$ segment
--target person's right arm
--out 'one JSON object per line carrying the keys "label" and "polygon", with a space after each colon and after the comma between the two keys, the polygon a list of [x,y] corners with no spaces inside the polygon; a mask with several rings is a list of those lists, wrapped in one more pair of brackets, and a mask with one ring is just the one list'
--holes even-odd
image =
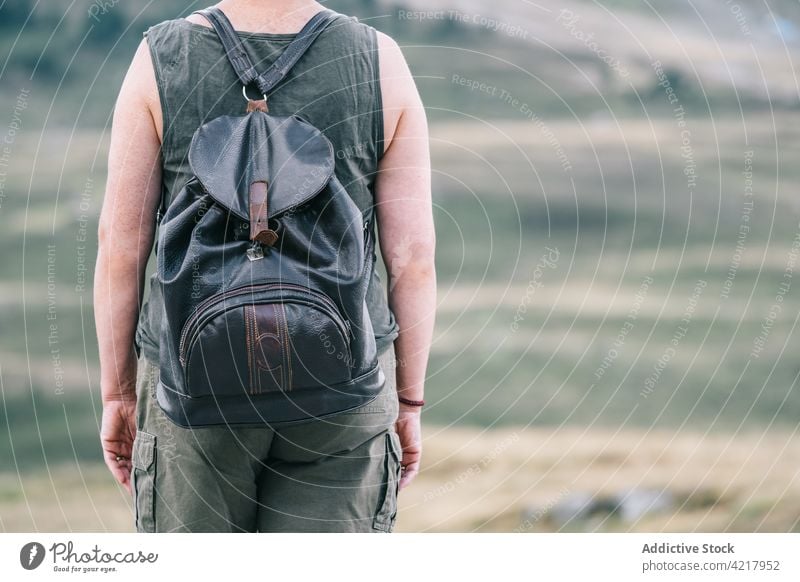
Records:
{"label": "person's right arm", "polygon": [[161,173],[160,146],[160,124],[156,122],[152,110],[157,94],[156,82],[146,41],[142,41],[129,68],[119,94],[114,113],[108,163],[108,178],[98,228],[98,252],[94,278],[94,309],[100,360],[100,384],[103,409],[101,440],[105,462],[118,482],[131,492],[132,450],[137,428],[135,424],[137,360],[134,345],[147,261],[154,241],[155,215],[160,195]]}
{"label": "person's right arm", "polygon": [[[395,343],[397,391],[400,396],[412,400],[422,400],[429,353],[431,346],[436,306],[435,239],[431,194],[431,176],[427,121],[425,111],[412,76],[400,49],[390,37],[379,33],[379,59],[384,116],[385,153],[379,164],[375,190],[377,219],[380,247],[389,278],[388,301],[400,329]],[[401,488],[406,486],[418,473],[421,456],[420,408],[401,403],[397,429],[403,448]]]}

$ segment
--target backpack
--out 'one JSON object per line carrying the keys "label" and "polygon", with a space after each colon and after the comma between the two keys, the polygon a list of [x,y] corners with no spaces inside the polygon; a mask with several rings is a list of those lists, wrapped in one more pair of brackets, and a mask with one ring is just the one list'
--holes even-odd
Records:
{"label": "backpack", "polygon": [[[164,293],[156,401],[169,419],[179,426],[196,427],[225,424],[258,426],[301,422],[337,414],[370,403],[384,386],[385,377],[378,363],[375,340],[365,299],[373,265],[372,211],[365,217],[334,174],[334,148],[322,132],[298,115],[279,116],[268,113],[267,97],[337,13],[326,9],[314,16],[263,75],[257,73],[230,22],[220,10],[213,8],[200,11],[214,27],[241,82],[248,105],[244,114],[219,116],[197,128],[187,154],[192,176],[165,210],[162,199],[157,240],[157,282]],[[249,100],[246,89],[255,84],[264,101]]]}

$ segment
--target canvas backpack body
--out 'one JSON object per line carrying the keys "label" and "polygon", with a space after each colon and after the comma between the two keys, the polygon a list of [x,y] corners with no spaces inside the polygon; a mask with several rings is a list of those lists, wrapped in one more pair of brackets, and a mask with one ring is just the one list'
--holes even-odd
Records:
{"label": "canvas backpack body", "polygon": [[[365,217],[335,175],[333,145],[321,132],[299,116],[275,116],[266,111],[265,104],[251,102],[247,114],[220,116],[199,127],[188,150],[192,176],[168,207],[160,221],[157,252],[157,279],[163,294],[164,310],[160,341],[160,376],[156,392],[158,404],[172,421],[181,426],[242,425],[258,426],[300,422],[331,415],[364,405],[376,397],[386,381],[377,359],[375,341],[365,299],[373,265],[371,214]],[[256,74],[229,22],[218,9],[200,11],[213,24],[244,87],[253,84],[266,97],[336,14],[326,10],[313,17],[264,76]]]}

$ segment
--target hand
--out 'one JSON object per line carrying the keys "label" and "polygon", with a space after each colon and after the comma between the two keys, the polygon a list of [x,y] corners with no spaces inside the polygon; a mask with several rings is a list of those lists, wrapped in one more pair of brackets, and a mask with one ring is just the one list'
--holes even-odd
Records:
{"label": "hand", "polygon": [[398,417],[395,428],[402,446],[402,473],[399,488],[402,489],[411,483],[419,471],[422,449],[421,437],[420,408],[408,406],[401,403]]}
{"label": "hand", "polygon": [[[117,481],[126,488],[132,495],[131,480],[133,444],[136,434],[136,399],[130,400],[108,401],[103,404],[102,424],[100,433],[105,463]],[[117,460],[117,456],[125,457],[121,460]]]}

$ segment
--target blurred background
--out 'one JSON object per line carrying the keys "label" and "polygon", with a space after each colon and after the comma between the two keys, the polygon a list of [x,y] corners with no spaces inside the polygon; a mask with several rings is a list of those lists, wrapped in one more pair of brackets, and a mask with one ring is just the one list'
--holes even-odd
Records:
{"label": "blurred background", "polygon": [[[795,0],[471,0],[331,0],[328,5],[387,32],[401,44],[425,103],[430,121],[440,303],[426,394],[423,471],[400,497],[399,531],[800,531],[800,419],[798,318],[800,314],[800,84],[795,66],[800,53],[800,4]],[[202,3],[135,0],[0,0],[0,394],[0,531],[133,531],[132,501],[102,464],[98,435],[101,409],[91,289],[111,116],[123,74],[147,26],[206,6]]]}

